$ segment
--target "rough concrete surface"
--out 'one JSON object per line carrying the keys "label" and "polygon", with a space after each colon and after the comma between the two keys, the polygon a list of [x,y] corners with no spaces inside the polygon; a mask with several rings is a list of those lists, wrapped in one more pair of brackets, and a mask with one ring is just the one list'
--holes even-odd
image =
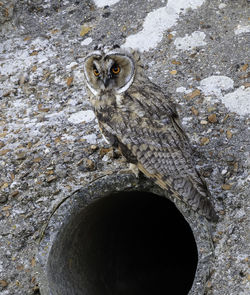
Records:
{"label": "rough concrete surface", "polygon": [[212,273],[206,284],[206,295],[245,295],[250,293],[249,248],[247,239],[249,224],[249,138],[250,86],[249,63],[250,5],[248,0],[172,0],[152,1],[110,0],[81,1],[31,0],[10,1],[0,0],[0,206],[0,295],[39,294],[38,279],[36,272],[36,253],[41,231],[53,210],[61,201],[94,180],[127,167],[122,158],[112,152],[102,139],[83,86],[82,61],[87,52],[97,44],[122,44],[140,49],[150,78],[180,105],[179,111],[184,127],[197,151],[197,167],[206,179],[215,201],[215,207],[221,218],[213,233],[215,259]]}

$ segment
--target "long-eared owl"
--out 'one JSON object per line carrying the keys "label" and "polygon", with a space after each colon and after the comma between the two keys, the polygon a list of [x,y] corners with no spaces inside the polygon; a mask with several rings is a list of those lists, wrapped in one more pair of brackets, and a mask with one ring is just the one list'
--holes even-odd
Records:
{"label": "long-eared owl", "polygon": [[180,123],[178,114],[174,105],[162,91],[160,87],[151,82],[147,77],[138,52],[128,49],[122,49],[118,46],[108,47],[98,47],[85,58],[84,67],[85,80],[91,103],[99,123],[100,130],[109,143],[115,147],[119,148],[123,156],[134,166],[151,179],[164,190],[171,190],[174,196],[184,201],[195,211],[213,221],[217,220],[217,216],[211,202],[211,196],[204,180],[195,168],[193,158],[193,150],[187,137]]}

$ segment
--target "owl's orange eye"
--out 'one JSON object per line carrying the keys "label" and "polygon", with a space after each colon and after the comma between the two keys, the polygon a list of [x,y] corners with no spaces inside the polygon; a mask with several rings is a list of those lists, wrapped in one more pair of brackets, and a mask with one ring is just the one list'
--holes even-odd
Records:
{"label": "owl's orange eye", "polygon": [[95,76],[98,77],[100,74],[98,70],[96,69],[93,70]]}
{"label": "owl's orange eye", "polygon": [[118,65],[114,65],[112,68],[112,72],[115,74],[118,74],[120,71],[120,67]]}

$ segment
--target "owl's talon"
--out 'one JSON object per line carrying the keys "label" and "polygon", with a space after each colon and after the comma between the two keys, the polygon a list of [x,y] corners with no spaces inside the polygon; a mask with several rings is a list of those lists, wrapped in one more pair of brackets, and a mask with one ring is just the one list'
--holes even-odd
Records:
{"label": "owl's talon", "polygon": [[118,174],[132,174],[136,176],[136,178],[139,178],[140,177],[140,173],[139,169],[137,174],[135,170],[131,170],[130,168],[127,169],[122,169],[118,171]]}
{"label": "owl's talon", "polygon": [[129,166],[129,170],[130,170],[135,174],[136,178],[139,178],[139,172],[140,172],[137,166],[137,165],[130,163]]}

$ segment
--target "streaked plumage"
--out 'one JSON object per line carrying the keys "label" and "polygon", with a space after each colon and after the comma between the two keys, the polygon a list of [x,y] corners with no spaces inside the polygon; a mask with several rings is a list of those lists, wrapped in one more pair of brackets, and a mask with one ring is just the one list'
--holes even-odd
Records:
{"label": "streaked plumage", "polygon": [[90,98],[102,132],[104,136],[114,147],[118,147],[128,162],[135,165],[148,177],[154,180],[161,188],[172,191],[175,196],[190,205],[192,209],[212,220],[218,219],[210,200],[210,195],[205,182],[195,168],[192,156],[192,149],[185,133],[181,126],[175,107],[164,94],[159,87],[151,82],[146,76],[138,53],[131,50],[125,50],[115,47],[111,48],[101,47],[89,54],[85,59],[84,68],[86,83]]}

